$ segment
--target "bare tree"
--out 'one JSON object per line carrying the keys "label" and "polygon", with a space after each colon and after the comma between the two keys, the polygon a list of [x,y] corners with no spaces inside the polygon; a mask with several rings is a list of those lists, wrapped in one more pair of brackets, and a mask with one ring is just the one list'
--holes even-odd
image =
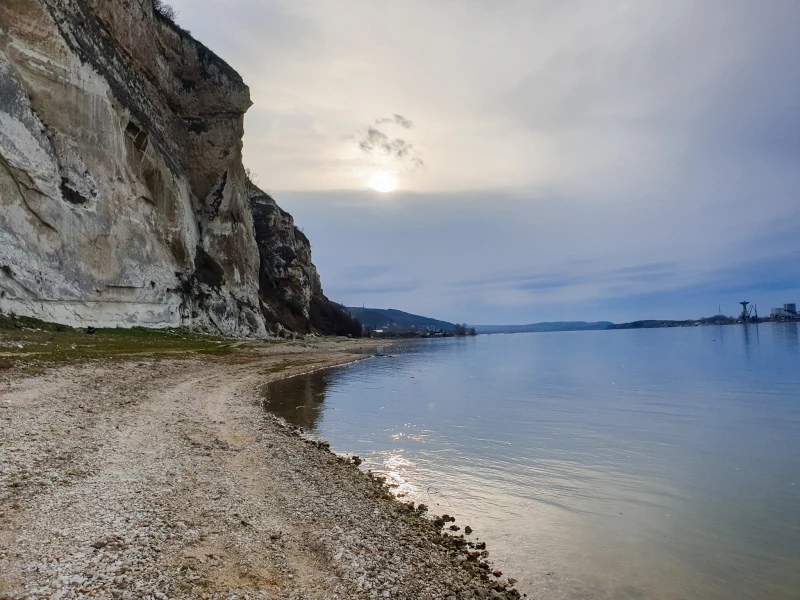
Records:
{"label": "bare tree", "polygon": [[247,167],[245,167],[245,173],[248,180],[253,184],[257,186],[258,186],[258,179],[257,174]]}
{"label": "bare tree", "polygon": [[173,7],[162,0],[153,0],[153,7],[156,14],[165,19],[173,23],[174,23],[177,17],[177,12],[174,7]]}

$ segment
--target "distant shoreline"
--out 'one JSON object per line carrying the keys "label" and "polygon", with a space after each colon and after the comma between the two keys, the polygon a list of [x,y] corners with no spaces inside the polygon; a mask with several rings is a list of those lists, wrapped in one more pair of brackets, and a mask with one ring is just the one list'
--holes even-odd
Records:
{"label": "distant shoreline", "polygon": [[499,326],[475,326],[479,335],[507,334],[518,333],[545,333],[575,331],[602,331],[636,329],[646,329],[732,325],[768,323],[800,323],[800,318],[790,318],[772,319],[768,318],[743,320],[739,318],[723,317],[713,317],[695,320],[643,320],[617,324],[608,322],[596,323],[587,323],[582,327],[580,322],[566,322],[563,327],[556,327],[549,323],[525,325]]}

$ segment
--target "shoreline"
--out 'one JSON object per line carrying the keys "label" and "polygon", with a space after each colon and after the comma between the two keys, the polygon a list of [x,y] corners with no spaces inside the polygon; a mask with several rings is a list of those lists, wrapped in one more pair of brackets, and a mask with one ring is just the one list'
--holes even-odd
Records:
{"label": "shoreline", "polygon": [[259,387],[266,383],[368,358],[359,351],[385,345],[385,340],[319,340],[310,343],[248,344],[222,355],[140,355],[56,364],[35,375],[0,371],[5,380],[0,394],[0,598],[55,597],[160,598],[284,598],[520,598],[508,582],[492,575],[485,550],[471,547],[466,539],[442,531],[446,520],[424,517],[425,509],[395,498],[376,475],[362,473],[352,459],[332,453],[327,442],[311,439],[260,407]]}

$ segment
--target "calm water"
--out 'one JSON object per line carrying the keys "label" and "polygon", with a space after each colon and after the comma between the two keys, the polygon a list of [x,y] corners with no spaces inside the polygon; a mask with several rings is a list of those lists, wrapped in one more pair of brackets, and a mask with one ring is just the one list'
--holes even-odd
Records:
{"label": "calm water", "polygon": [[273,384],[265,390],[267,406],[294,424],[317,431],[338,451],[361,455],[365,467],[387,472],[398,485],[396,492],[474,527],[474,535],[488,542],[492,557],[532,598],[714,599],[800,599],[800,346],[798,324],[761,325],[625,331],[498,335],[428,341],[401,346],[394,358],[377,358],[347,367]]}

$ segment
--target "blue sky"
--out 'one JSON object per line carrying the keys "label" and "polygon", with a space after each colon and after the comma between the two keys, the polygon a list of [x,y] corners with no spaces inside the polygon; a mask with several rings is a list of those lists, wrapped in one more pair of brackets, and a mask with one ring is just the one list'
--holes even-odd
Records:
{"label": "blue sky", "polygon": [[[180,23],[232,64],[250,85],[254,105],[246,117],[245,162],[309,236],[327,295],[340,302],[405,310],[470,323],[519,323],[549,320],[630,320],[642,318],[692,318],[716,313],[736,314],[739,300],[755,302],[761,311],[800,299],[800,40],[800,4],[792,0],[618,1],[552,1],[410,0],[401,3],[378,0],[174,0]],[[383,195],[367,187],[376,171],[394,176],[399,189]]]}

